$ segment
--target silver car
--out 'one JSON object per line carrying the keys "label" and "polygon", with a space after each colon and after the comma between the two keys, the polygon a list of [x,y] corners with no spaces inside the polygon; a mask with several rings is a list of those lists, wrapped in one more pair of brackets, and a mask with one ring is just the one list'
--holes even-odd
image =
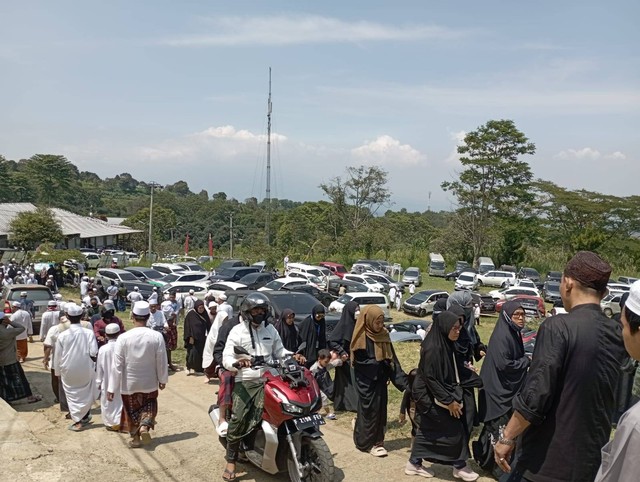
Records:
{"label": "silver car", "polygon": [[420,286],[422,283],[422,278],[420,268],[416,267],[409,267],[404,271],[402,281],[406,286],[412,283],[416,286]]}

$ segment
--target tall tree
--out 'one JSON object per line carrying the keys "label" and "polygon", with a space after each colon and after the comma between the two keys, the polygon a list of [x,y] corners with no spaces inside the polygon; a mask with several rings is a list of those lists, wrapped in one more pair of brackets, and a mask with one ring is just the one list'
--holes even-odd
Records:
{"label": "tall tree", "polygon": [[523,133],[519,131],[512,120],[492,120],[466,135],[463,144],[457,148],[463,169],[459,174],[458,180],[441,183],[443,189],[452,193],[457,199],[459,208],[458,213],[464,220],[466,241],[472,246],[474,262],[480,256],[487,245],[488,236],[496,218],[522,217],[528,215],[534,198],[531,189],[532,173],[527,162],[520,160],[520,156],[535,153],[535,146]]}
{"label": "tall tree", "polygon": [[60,224],[55,218],[52,211],[44,207],[40,207],[35,211],[29,211],[21,212],[13,218],[9,225],[10,232],[9,241],[15,245],[25,250],[30,250],[35,248],[41,243],[51,243],[56,244],[62,241],[64,236]]}
{"label": "tall tree", "polygon": [[74,188],[74,181],[79,180],[79,173],[77,167],[61,155],[37,154],[28,159],[26,163],[26,170],[34,187],[38,193],[38,200],[50,206],[60,200],[66,200],[72,197],[72,188]]}

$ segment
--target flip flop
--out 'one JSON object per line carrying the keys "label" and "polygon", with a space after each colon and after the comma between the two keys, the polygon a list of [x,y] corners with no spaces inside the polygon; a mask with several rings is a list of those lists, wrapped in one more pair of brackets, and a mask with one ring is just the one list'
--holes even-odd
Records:
{"label": "flip flop", "polygon": [[68,430],[76,432],[82,431],[83,430],[83,426],[81,423],[81,426],[77,426],[76,423],[72,423],[68,428]]}
{"label": "flip flop", "polygon": [[227,469],[225,469],[222,476],[222,479],[227,482],[236,480],[237,477],[235,472],[230,471]]}
{"label": "flip flop", "polygon": [[383,457],[388,455],[388,453],[384,447],[380,446],[375,446],[370,450],[370,454],[376,457]]}
{"label": "flip flop", "polygon": [[147,431],[142,432],[141,430],[140,434],[141,440],[143,445],[147,445],[151,443],[151,437],[149,432]]}
{"label": "flip flop", "polygon": [[140,448],[142,445],[140,440],[137,440],[133,439],[129,441],[129,447],[132,448]]}
{"label": "flip flop", "polygon": [[42,400],[42,397],[38,395],[34,395],[27,399],[27,403],[32,404],[32,403],[36,403]]}

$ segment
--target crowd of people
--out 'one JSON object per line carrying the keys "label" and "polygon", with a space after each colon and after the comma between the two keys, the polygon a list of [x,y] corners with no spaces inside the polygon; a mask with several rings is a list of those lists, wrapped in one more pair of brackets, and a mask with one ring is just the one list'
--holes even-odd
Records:
{"label": "crowd of people", "polygon": [[[527,319],[524,307],[517,301],[505,302],[488,343],[484,344],[476,328],[475,308],[469,292],[459,291],[435,304],[432,325],[420,345],[418,365],[407,372],[401,366],[384,323],[384,312],[377,306],[347,302],[335,328],[327,335],[324,307],[320,304],[298,325],[293,310],[285,309],[277,320],[272,320],[269,298],[258,292],[247,295],[235,315],[223,295],[200,301],[191,293],[183,297],[131,299],[133,328],[127,330],[118,315],[117,290],[102,291],[88,280],[81,290],[84,305],[54,300],[43,315],[40,337],[45,347],[44,365],[51,370],[51,388],[73,431],[82,431],[91,421],[90,407],[99,398],[103,423],[108,430],[130,433],[130,447],[137,448],[149,442],[158,408],[158,392],[166,387],[169,370],[176,370],[169,354],[178,347],[178,323],[182,321],[187,375],[203,374],[207,383],[218,378],[219,435],[227,440],[225,480],[235,480],[241,440],[259,425],[263,408],[261,370],[250,369],[250,359],[238,357],[236,348],[269,361],[290,356],[311,370],[321,389],[324,415],[331,419],[343,413],[354,412],[352,427],[355,448],[376,457],[386,457],[385,439],[389,385],[403,393],[399,423],[411,422],[411,454],[403,470],[407,476],[434,477],[436,472],[424,463],[450,466],[454,478],[472,482],[480,476],[468,464],[472,456],[481,468],[501,481],[637,481],[637,451],[640,447],[640,404],[630,408],[634,361],[640,359],[640,281],[631,286],[618,319],[604,316],[599,303],[606,293],[611,267],[594,252],[578,252],[565,266],[560,289],[567,314],[550,317],[541,324],[532,357],[525,352],[521,333]],[[12,316],[3,315],[0,331],[0,396],[10,402],[18,400],[36,401],[20,364],[28,356],[23,347],[32,334],[29,299],[14,303]],[[617,421],[615,437],[609,442],[612,425]],[[472,436],[473,427],[481,427],[477,436]]]}

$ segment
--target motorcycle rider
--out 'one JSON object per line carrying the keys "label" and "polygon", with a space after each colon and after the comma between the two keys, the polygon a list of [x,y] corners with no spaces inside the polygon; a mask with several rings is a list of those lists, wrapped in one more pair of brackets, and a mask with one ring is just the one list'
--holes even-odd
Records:
{"label": "motorcycle rider", "polygon": [[[265,362],[271,362],[275,359],[282,359],[292,354],[284,348],[280,337],[274,326],[267,321],[271,310],[268,298],[261,293],[251,293],[245,297],[240,306],[239,323],[232,328],[227,338],[222,358],[224,368],[235,373],[232,414],[227,431],[227,452],[226,457],[227,465],[222,476],[224,480],[235,480],[236,476],[235,471],[240,442],[246,436],[261,422],[264,405],[264,381],[260,379],[267,368],[251,369],[252,360],[247,357],[238,357],[234,350],[235,346],[244,348],[252,357],[263,357]],[[300,362],[305,363],[300,355],[293,356]]]}

